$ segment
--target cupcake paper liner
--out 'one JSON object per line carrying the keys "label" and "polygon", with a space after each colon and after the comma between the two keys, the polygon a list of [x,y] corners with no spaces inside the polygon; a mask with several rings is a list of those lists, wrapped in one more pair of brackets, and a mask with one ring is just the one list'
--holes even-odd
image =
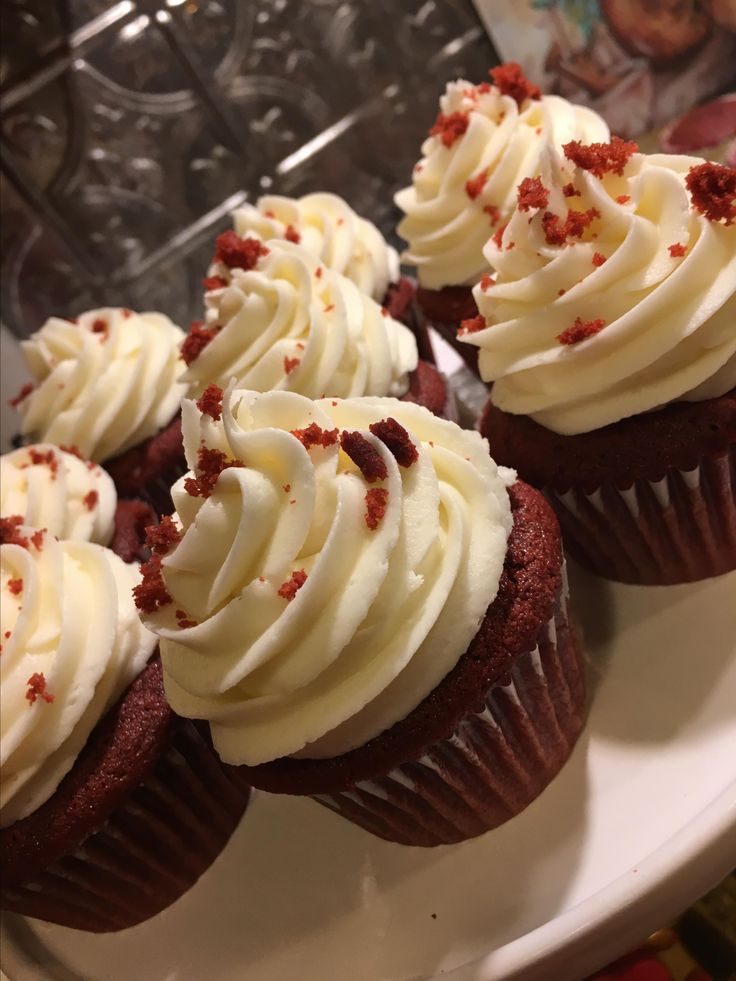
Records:
{"label": "cupcake paper liner", "polygon": [[19,886],[2,883],[2,907],[18,913],[91,932],[118,931],[146,920],[171,904],[189,889],[220,853],[241,819],[249,799],[250,788],[236,769],[222,764],[210,744],[193,723],[178,718],[168,747],[148,776],[109,817],[100,829],[88,837],[78,848]]}
{"label": "cupcake paper liner", "polygon": [[547,488],[545,492],[558,515],[566,547],[579,562],[597,574],[623,582],[664,585],[695,581],[724,573],[736,568],[736,449],[704,459],[691,471],[670,470],[658,481],[637,480],[625,490],[608,483],[588,493],[576,487],[562,493]]}
{"label": "cupcake paper liner", "polygon": [[454,843],[486,832],[519,813],[544,789],[566,761],[583,726],[585,711],[584,675],[575,634],[569,619],[565,576],[554,616],[541,628],[535,649],[518,657],[511,671],[487,692],[483,712],[465,715],[451,736],[434,744],[422,757],[400,765],[381,778],[359,781],[351,790],[314,796],[315,800],[377,836],[401,844],[427,846]]}

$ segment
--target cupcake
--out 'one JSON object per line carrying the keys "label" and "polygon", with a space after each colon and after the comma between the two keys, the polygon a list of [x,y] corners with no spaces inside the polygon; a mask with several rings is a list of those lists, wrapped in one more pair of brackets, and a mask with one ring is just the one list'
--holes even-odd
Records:
{"label": "cupcake", "polygon": [[[405,216],[396,229],[408,245],[401,259],[416,270],[418,281],[417,301],[427,320],[456,348],[455,332],[460,321],[478,315],[471,289],[492,272],[483,250],[490,235],[499,238],[515,206],[517,185],[526,177],[538,176],[542,151],[549,143],[558,146],[575,138],[587,142],[609,140],[609,131],[603,119],[590,109],[572,104],[557,96],[542,96],[539,88],[525,79],[517,63],[509,63],[490,70],[493,83],[475,85],[463,80],[449,83],[440,101],[440,111],[421,149],[422,157],[414,167],[412,185],[398,192],[394,200]],[[460,345],[461,352],[474,368],[474,350]]]}
{"label": "cupcake", "polygon": [[220,764],[205,734],[192,723],[175,717],[164,699],[160,661],[152,659],[157,639],[140,625],[131,593],[139,572],[104,546],[78,541],[59,541],[47,531],[22,525],[20,516],[1,519],[2,643],[0,701],[0,901],[4,909],[83,930],[106,932],[134,925],[165,908],[189,888],[223,848],[246,807],[249,792],[241,773]]}
{"label": "cupcake", "polygon": [[562,155],[549,151],[540,177],[519,184],[517,210],[499,242],[489,242],[485,257],[496,269],[495,283],[475,287],[479,316],[464,325],[462,340],[478,348],[481,377],[494,385],[481,425],[495,458],[547,493],[558,514],[567,546],[579,561],[601,575],[632,583],[669,584],[714,576],[736,567],[736,451],[736,170],[688,156],[638,154],[635,144],[616,140],[586,147],[572,141]]}
{"label": "cupcake", "polygon": [[24,446],[0,457],[0,517],[20,515],[25,525],[45,529],[56,538],[90,542],[111,547],[124,561],[142,561],[146,555],[144,551],[145,527],[155,523],[156,515],[148,504],[139,500],[119,500],[111,476],[97,464],[84,460],[76,453],[47,443]]}
{"label": "cupcake", "polygon": [[[413,284],[400,274],[398,253],[385,240],[374,224],[356,214],[345,200],[329,192],[315,192],[296,199],[275,195],[262,196],[255,205],[245,204],[233,212],[234,230],[239,237],[258,237],[262,240],[285,239],[301,245],[329,268],[345,276],[389,311],[390,315],[414,330],[413,303],[415,290]],[[417,338],[422,359],[433,361],[430,342],[426,331]],[[210,275],[227,277],[228,269],[215,265]]]}
{"label": "cupcake", "polygon": [[238,386],[260,391],[291,390],[312,398],[373,395],[409,397],[438,413],[451,412],[451,396],[445,381],[432,365],[419,361],[417,343],[412,332],[346,277],[330,269],[308,249],[284,239],[263,241],[255,237],[241,238],[231,232],[218,237],[213,265],[218,274],[207,279],[206,322],[193,326],[181,349],[188,368],[182,377],[192,397],[200,397],[210,383],[224,388],[233,378]]}
{"label": "cupcake", "polygon": [[106,308],[84,313],[73,321],[51,318],[20,347],[33,380],[12,401],[22,418],[21,435],[28,440],[75,448],[83,458],[103,464],[113,477],[120,497],[138,497],[145,493],[156,506],[166,501],[169,487],[181,470],[181,436],[178,421],[179,404],[186,387],[178,380],[184,368],[178,352],[186,334],[161,313],[134,313],[126,309]]}
{"label": "cupcake", "polygon": [[412,845],[446,844],[477,835],[512,817],[540,793],[564,763],[584,722],[583,675],[569,618],[559,528],[543,497],[491,461],[484,439],[417,406],[386,398],[326,399],[314,402],[292,392],[259,393],[230,389],[205,411],[187,399],[183,404],[184,443],[191,472],[172,488],[177,514],[163,524],[158,553],[145,566],[136,599],[146,625],[159,636],[167,697],[178,714],[209,721],[214,747],[225,762],[238,765],[254,785],[276,793],[308,795],[381,838]]}

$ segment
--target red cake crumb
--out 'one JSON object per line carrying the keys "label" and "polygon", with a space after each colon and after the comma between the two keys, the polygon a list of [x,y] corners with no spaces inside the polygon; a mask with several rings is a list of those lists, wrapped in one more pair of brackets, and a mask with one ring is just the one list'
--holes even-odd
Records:
{"label": "red cake crumb", "polygon": [[385,419],[369,425],[370,432],[385,444],[400,466],[408,469],[418,458],[418,451],[407,430],[397,421],[392,416]]}
{"label": "red cake crumb", "polygon": [[553,245],[564,245],[569,237],[581,237],[585,229],[591,224],[593,220],[600,217],[600,213],[595,207],[584,211],[569,210],[564,223],[559,216],[551,212],[545,212],[542,217],[542,226],[547,242]]}
{"label": "red cake crumb", "polygon": [[46,690],[47,683],[45,676],[42,672],[36,672],[27,680],[27,690],[25,696],[32,706],[40,698],[47,703],[53,703],[55,696]]}
{"label": "red cake crumb", "polygon": [[286,375],[288,375],[298,367],[301,363],[301,359],[297,358],[289,358],[288,356],[284,356],[283,364],[284,370]]}
{"label": "red cake crumb", "polygon": [[456,111],[448,115],[439,113],[432,127],[429,131],[429,136],[439,136],[444,146],[450,148],[458,138],[460,138],[466,131],[469,123],[468,112],[462,112]]}
{"label": "red cake crumb", "polygon": [[365,520],[369,529],[375,530],[380,522],[384,517],[388,502],[388,491],[383,488],[371,488],[366,492],[365,499],[366,505]]}
{"label": "red cake crumb", "polygon": [[563,288],[561,288],[558,292],[558,296],[563,296],[566,292],[567,291]]}
{"label": "red cake crumb", "polygon": [[153,552],[162,555],[169,553],[181,540],[181,534],[171,515],[162,516],[158,525],[150,525],[145,528],[145,545]]}
{"label": "red cake crumb", "polygon": [[197,359],[203,350],[212,340],[217,334],[221,328],[219,326],[207,327],[200,321],[196,321],[192,323],[189,333],[182,344],[180,351],[180,357],[188,366]]}
{"label": "red cake crumb", "polygon": [[383,306],[379,309],[381,310],[381,314],[383,317],[387,317],[390,315],[388,309],[384,306]]}
{"label": "red cake crumb", "polygon": [[160,555],[154,553],[149,560],[141,565],[140,570],[142,579],[140,583],[133,587],[133,593],[135,604],[142,612],[152,614],[158,609],[171,603],[172,599],[163,580],[161,565],[162,559]]}
{"label": "red cake crumb", "polygon": [[500,217],[500,209],[496,206],[490,204],[483,207],[483,211],[488,214],[491,220],[491,226],[495,225],[498,221]]}
{"label": "red cake crumb", "polygon": [[515,241],[511,241],[505,246],[506,251],[508,251],[512,250],[515,246]]}
{"label": "red cake crumb", "polygon": [[566,157],[578,167],[591,173],[600,179],[607,173],[611,173],[621,176],[627,163],[633,154],[639,150],[638,145],[632,141],[626,141],[614,135],[609,143],[601,143],[583,144],[579,141],[571,141],[563,146],[563,151]]}
{"label": "red cake crumb", "polygon": [[203,414],[209,415],[215,422],[221,418],[222,410],[223,390],[214,383],[210,383],[204,390],[201,396],[196,402],[197,406]]}
{"label": "red cake crumb", "polygon": [[605,326],[605,321],[601,319],[583,322],[580,317],[576,317],[574,324],[566,329],[556,338],[561,344],[568,345],[575,344],[596,334],[602,330]]}
{"label": "red cake crumb", "polygon": [[388,476],[388,470],[385,462],[375,446],[359,432],[343,430],[340,436],[340,446],[355,464],[369,483],[384,479]]}
{"label": "red cake crumb", "polygon": [[23,588],[23,578],[16,578],[14,579],[9,579],[7,584],[9,590],[12,595],[18,595],[22,592]]}
{"label": "red cake crumb", "polygon": [[315,423],[311,423],[308,427],[301,429],[291,430],[291,435],[295,436],[304,446],[307,450],[314,446],[328,447],[337,443],[339,436],[339,432],[337,428],[330,430],[324,430]]}
{"label": "red cake crumb", "polygon": [[175,611],[175,615],[177,622],[177,626],[182,629],[192,628],[198,625],[198,621],[191,619],[185,611],[179,609]]}
{"label": "red cake crumb", "polygon": [[474,333],[486,328],[487,324],[484,316],[479,314],[475,317],[467,319],[461,321],[457,332],[459,336],[469,333]]}
{"label": "red cake crumb", "polygon": [[574,184],[571,182],[563,186],[562,190],[565,197],[568,198],[581,195],[580,191],[575,189]]}
{"label": "red cake crumb", "polygon": [[290,224],[288,224],[284,233],[284,238],[296,244],[300,244],[301,237],[300,233]]}
{"label": "red cake crumb", "polygon": [[0,544],[14,544],[25,548],[29,548],[29,542],[27,537],[20,534],[18,529],[23,523],[23,517],[19,515],[13,515],[4,518],[0,518]]}
{"label": "red cake crumb", "polygon": [[335,308],[335,304],[334,303],[330,303],[324,307],[324,312],[326,313],[331,311]]}
{"label": "red cake crumb", "polygon": [[278,595],[288,601],[293,600],[297,592],[304,584],[308,577],[304,569],[293,571],[290,578],[281,585],[278,591]]}
{"label": "red cake crumb", "polygon": [[684,256],[687,250],[686,245],[681,243],[674,243],[667,247],[670,255],[675,258]]}
{"label": "red cake crumb", "polygon": [[190,496],[195,497],[210,498],[221,473],[228,468],[244,467],[244,463],[240,460],[228,458],[225,453],[219,450],[201,446],[198,451],[197,464],[194,477],[187,477],[184,483],[184,489]]}
{"label": "red cake crumb", "polygon": [[44,536],[47,529],[37,529],[30,537],[30,541],[36,549],[39,553],[42,549],[44,541]]}
{"label": "red cake crumb", "polygon": [[520,108],[526,99],[540,100],[542,95],[540,88],[532,83],[524,76],[521,66],[515,62],[509,62],[493,68],[488,72],[493,82],[503,95],[511,96]]}
{"label": "red cake crumb", "polygon": [[318,278],[318,279],[322,277],[323,272],[323,268],[322,267],[318,267],[315,272],[315,277]]}
{"label": "red cake crumb", "polygon": [[107,321],[101,318],[96,318],[91,327],[92,332],[103,335],[101,339],[106,340],[109,334],[109,329]]}
{"label": "red cake crumb", "polygon": [[227,285],[227,281],[223,278],[219,276],[208,276],[201,281],[206,291],[214,290],[225,287]]}
{"label": "red cake crumb", "polygon": [[98,502],[99,496],[97,490],[90,490],[83,499],[83,503],[87,510],[92,511],[96,506]]}
{"label": "red cake crumb", "polygon": [[8,404],[10,407],[15,408],[33,391],[35,387],[33,383],[29,382],[25,384],[15,396],[8,400]]}
{"label": "red cake crumb", "polygon": [[246,270],[255,268],[259,258],[268,254],[270,250],[258,239],[249,237],[241,238],[231,229],[217,236],[216,243],[216,249],[213,261],[220,261],[229,268],[240,268]]}
{"label": "red cake crumb", "polygon": [[708,220],[717,221],[724,219],[726,225],[732,224],[736,218],[736,169],[711,162],[704,163],[691,167],[686,176],[686,185],[690,195],[693,208],[702,213]]}
{"label": "red cake crumb", "polygon": [[29,448],[28,452],[30,463],[21,465],[23,469],[31,465],[48,465],[52,475],[52,480],[56,480],[59,467],[59,461],[54,451],[50,450],[42,452],[34,448]]}
{"label": "red cake crumb", "polygon": [[75,443],[71,445],[60,445],[59,449],[65,452],[75,456],[84,462],[84,458],[79,448]]}
{"label": "red cake crumb", "polygon": [[282,484],[282,488],[285,493],[290,493],[291,489],[291,483],[287,483],[283,485]]}
{"label": "red cake crumb", "polygon": [[630,201],[630,195],[622,194],[616,197],[616,202],[623,205]]}
{"label": "red cake crumb", "polygon": [[598,267],[602,265],[606,262],[606,256],[599,252],[594,252],[592,258],[592,262],[594,266]]}
{"label": "red cake crumb", "polygon": [[508,225],[508,221],[502,225],[498,228],[492,237],[494,244],[499,248],[501,248],[503,235]]}
{"label": "red cake crumb", "polygon": [[487,171],[483,171],[474,177],[466,181],[465,186],[465,191],[469,198],[473,199],[477,198],[482,191],[488,178],[488,174]]}
{"label": "red cake crumb", "polygon": [[549,199],[549,192],[542,183],[541,177],[532,177],[523,179],[517,188],[517,198],[519,210],[526,212],[534,208],[536,209],[548,207]]}
{"label": "red cake crumb", "polygon": [[493,278],[490,274],[484,274],[480,281],[481,290],[485,292],[486,291],[495,284],[495,280]]}

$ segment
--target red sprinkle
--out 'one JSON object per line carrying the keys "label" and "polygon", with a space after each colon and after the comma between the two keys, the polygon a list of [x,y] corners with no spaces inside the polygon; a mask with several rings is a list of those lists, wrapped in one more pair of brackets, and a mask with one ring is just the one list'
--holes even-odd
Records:
{"label": "red sprinkle", "polygon": [[297,358],[290,358],[287,356],[285,356],[283,362],[284,370],[287,376],[298,367],[301,363],[301,359]]}
{"label": "red sprinkle", "polygon": [[511,96],[520,108],[526,99],[540,100],[542,95],[540,88],[532,83],[524,76],[521,66],[515,62],[509,62],[490,69],[489,73],[494,83],[503,95]]}
{"label": "red sprinkle", "polygon": [[246,270],[255,268],[259,258],[268,254],[270,250],[258,239],[249,237],[241,238],[231,229],[217,236],[216,243],[216,249],[213,261],[220,261],[229,268],[240,268]]}
{"label": "red sprinkle", "polygon": [[678,243],[674,243],[667,248],[671,256],[675,258],[684,256],[687,250],[686,244]]}
{"label": "red sprinkle", "polygon": [[197,406],[203,414],[209,415],[215,422],[221,418],[222,410],[223,390],[214,383],[210,383],[204,390],[201,396],[196,402]]}
{"label": "red sprinkle", "polygon": [[365,496],[366,510],[364,517],[367,525],[369,529],[375,530],[380,522],[383,518],[388,504],[388,491],[383,488],[372,488],[367,491]]}
{"label": "red sprinkle", "polygon": [[434,124],[429,132],[429,136],[439,136],[444,146],[450,148],[458,138],[460,138],[466,131],[469,123],[468,112],[462,112],[456,111],[448,115],[439,112]]}
{"label": "red sprinkle", "polygon": [[194,477],[187,477],[184,483],[184,489],[190,496],[195,497],[209,498],[215,487],[220,475],[224,470],[235,467],[243,467],[244,463],[239,460],[228,458],[225,453],[219,450],[201,446],[198,451],[197,464]]}
{"label": "red sprinkle", "polygon": [[567,328],[556,338],[561,344],[568,345],[575,344],[592,336],[601,331],[605,326],[605,321],[600,319],[584,322],[578,316],[573,325]]}
{"label": "red sprinkle", "polygon": [[340,436],[340,446],[355,464],[369,483],[388,478],[388,470],[385,462],[375,446],[360,432],[343,430]]}
{"label": "red sprinkle", "polygon": [[227,285],[227,281],[223,278],[219,276],[211,276],[203,279],[202,284],[207,291],[219,289],[224,287]]}
{"label": "red sprinkle", "polygon": [[219,326],[207,327],[200,321],[196,321],[191,324],[190,332],[187,336],[182,344],[180,351],[180,358],[188,365],[195,361],[202,351],[213,339],[221,329]]}
{"label": "red sprinkle", "polygon": [[473,200],[479,196],[483,189],[488,179],[488,174],[485,170],[474,177],[465,182],[465,193]]}
{"label": "red sprinkle", "polygon": [[160,555],[154,553],[149,560],[141,565],[140,569],[142,581],[133,588],[134,601],[138,609],[145,613],[153,613],[158,609],[171,603],[172,599],[163,580],[161,565],[162,559]]}
{"label": "red sprinkle", "polygon": [[592,261],[593,265],[597,267],[602,266],[605,262],[607,257],[599,252],[595,252],[592,257]]}
{"label": "red sprinkle", "polygon": [[47,684],[44,673],[40,672],[36,672],[27,680],[27,690],[25,696],[32,706],[40,698],[47,703],[53,703],[55,696],[46,691]]}
{"label": "red sprinkle", "polygon": [[181,534],[170,514],[162,516],[158,525],[153,525],[145,527],[145,545],[153,552],[162,555],[169,553],[181,540]]}
{"label": "red sprinkle", "polygon": [[300,233],[290,224],[288,224],[284,233],[284,238],[287,240],[297,244],[300,242],[301,238]]}
{"label": "red sprinkle", "polygon": [[458,329],[458,334],[473,333],[477,332],[486,328],[487,324],[484,316],[479,314],[475,317],[463,320],[461,322]]}
{"label": "red sprinkle", "polygon": [[575,189],[574,184],[571,182],[562,187],[563,195],[568,198],[581,195],[581,192]]}
{"label": "red sprinkle", "polygon": [[97,490],[90,490],[83,499],[84,506],[91,512],[96,506],[98,502],[99,496]]}
{"label": "red sprinkle", "polygon": [[630,200],[630,195],[626,194],[622,194],[616,197],[617,203],[622,204],[627,204]]}
{"label": "red sprinkle", "polygon": [[702,213],[708,220],[717,221],[724,219],[726,225],[732,224],[736,218],[736,169],[711,162],[705,162],[690,168],[686,177],[686,185],[690,195],[693,208]]}
{"label": "red sprinkle", "polygon": [[290,430],[291,434],[299,440],[308,451],[313,446],[328,447],[337,443],[339,436],[339,432],[337,428],[330,430],[324,430],[315,423],[311,423],[308,427],[302,429]]}
{"label": "red sprinkle", "polygon": [[528,211],[533,208],[537,209],[547,207],[549,200],[549,192],[542,183],[541,178],[537,177],[524,178],[518,186],[517,191],[517,198],[519,210],[524,211]]}
{"label": "red sprinkle", "polygon": [[492,239],[496,246],[500,249],[502,244],[502,239],[505,231],[508,225],[508,221],[502,225],[498,228],[492,237]]}
{"label": "red sprinkle", "polygon": [[282,584],[278,591],[278,595],[288,601],[293,600],[297,592],[304,584],[308,577],[304,569],[292,571],[291,577]]}
{"label": "red sprinkle", "polygon": [[8,579],[8,588],[11,594],[18,595],[22,592],[23,588],[23,578],[18,578],[14,579]]}
{"label": "red sprinkle", "polygon": [[485,292],[487,290],[495,284],[495,280],[493,278],[490,274],[484,274],[480,280],[480,284],[481,290]]}
{"label": "red sprinkle", "polygon": [[564,155],[580,168],[592,173],[595,177],[602,178],[607,172],[623,176],[624,169],[630,158],[640,148],[634,141],[626,141],[614,135],[609,143],[594,143],[587,145],[583,144],[579,141],[572,141],[563,146]]}
{"label": "red sprinkle", "polygon": [[586,227],[590,225],[594,219],[600,217],[600,213],[595,207],[583,212],[570,210],[564,222],[555,214],[551,212],[545,212],[542,217],[542,225],[547,242],[553,245],[564,245],[568,237],[581,237]]}
{"label": "red sprinkle", "polygon": [[390,416],[385,419],[369,425],[370,432],[385,444],[400,466],[407,468],[418,460],[418,451],[407,430],[397,421]]}
{"label": "red sprinkle", "polygon": [[34,389],[34,384],[30,382],[27,382],[14,397],[8,400],[8,405],[13,408],[17,407]]}

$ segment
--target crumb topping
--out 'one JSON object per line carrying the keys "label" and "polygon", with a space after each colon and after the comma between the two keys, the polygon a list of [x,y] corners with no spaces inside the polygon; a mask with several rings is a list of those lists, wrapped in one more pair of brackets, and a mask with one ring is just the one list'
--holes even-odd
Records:
{"label": "crumb topping", "polygon": [[249,237],[241,238],[233,230],[229,230],[216,237],[216,249],[213,261],[220,261],[229,268],[237,268],[248,270],[255,268],[259,259],[269,253],[269,249],[258,239]]}
{"label": "crumb topping", "polygon": [[592,257],[592,262],[594,266],[599,267],[606,262],[606,256],[601,253],[596,251]]}
{"label": "crumb topping", "polygon": [[20,534],[18,529],[23,523],[23,517],[19,514],[6,517],[0,518],[0,544],[14,544],[28,549],[28,539]]}
{"label": "crumb topping", "polygon": [[32,393],[35,387],[33,383],[29,382],[24,384],[20,390],[15,396],[8,400],[8,405],[13,408],[15,408]]}
{"label": "crumb topping", "polygon": [[492,227],[497,223],[500,218],[500,209],[494,205],[491,204],[484,206],[482,210],[490,216],[490,223]]}
{"label": "crumb topping", "polygon": [[100,340],[104,341],[108,339],[109,333],[109,327],[107,321],[102,318],[98,318],[93,321],[91,328],[92,332],[102,335]]}
{"label": "crumb topping", "polygon": [[687,248],[685,244],[681,243],[674,243],[667,247],[670,255],[674,258],[678,258],[683,256],[686,254]]}
{"label": "crumb topping", "polygon": [[221,417],[222,412],[223,390],[214,383],[210,383],[204,390],[200,398],[196,401],[196,405],[202,413],[210,416],[213,420],[218,421]]}
{"label": "crumb topping", "polygon": [[30,537],[30,543],[34,546],[39,553],[42,549],[44,540],[44,536],[47,529],[37,529]]}
{"label": "crumb topping", "polygon": [[214,275],[205,278],[201,281],[206,291],[216,290],[227,286],[227,282],[224,278]]}
{"label": "crumb topping", "polygon": [[339,432],[337,428],[330,430],[324,430],[320,426],[313,422],[307,428],[291,430],[291,434],[299,440],[308,451],[313,446],[328,447],[334,445],[338,442]]}
{"label": "crumb topping", "polygon": [[461,321],[457,332],[459,336],[464,334],[477,332],[486,328],[487,324],[484,316],[479,314],[475,317],[467,319]]}
{"label": "crumb topping", "polygon": [[446,115],[440,111],[432,127],[429,131],[429,136],[438,136],[445,147],[449,148],[466,132],[469,122],[469,112],[464,112],[456,111]]}
{"label": "crumb topping", "polygon": [[170,604],[172,600],[164,582],[161,568],[162,558],[160,554],[153,554],[149,560],[141,565],[140,570],[142,579],[140,583],[133,587],[133,595],[136,607],[144,613],[152,614],[158,609]]}
{"label": "crumb topping", "polygon": [[171,515],[162,516],[158,525],[150,525],[145,528],[145,545],[153,552],[160,555],[164,555],[170,552],[181,540],[181,534]]}
{"label": "crumb topping", "polygon": [[509,62],[493,68],[488,72],[493,82],[502,94],[509,96],[515,100],[520,109],[526,99],[540,100],[542,96],[541,89],[532,83],[524,76],[521,66],[515,62]]}
{"label": "crumb topping", "polygon": [[220,325],[215,325],[211,327],[206,327],[202,321],[194,321],[191,325],[190,331],[183,342],[180,349],[180,357],[188,366],[199,357],[202,351],[213,339],[221,329]]}
{"label": "crumb topping", "polygon": [[556,337],[559,343],[566,345],[576,344],[600,332],[605,326],[605,320],[599,319],[583,322],[580,317],[576,317],[574,324],[567,328]]}
{"label": "crumb topping", "polygon": [[290,224],[288,224],[284,233],[284,237],[285,239],[294,243],[299,244],[301,240],[301,236],[299,232]]}
{"label": "crumb topping", "polygon": [[483,171],[474,177],[467,180],[465,184],[465,192],[472,201],[480,195],[488,179],[488,175],[487,171]]}
{"label": "crumb topping", "polygon": [[301,359],[295,357],[291,358],[285,356],[283,361],[283,365],[286,376],[290,374],[301,364]]}
{"label": "crumb topping", "polygon": [[493,278],[490,274],[485,274],[481,277],[480,284],[481,290],[485,292],[486,291],[495,284],[495,280]]}
{"label": "crumb topping", "polygon": [[304,584],[308,577],[304,569],[293,571],[289,579],[284,582],[279,588],[278,595],[290,602],[295,597],[297,592]]}
{"label": "crumb topping", "polygon": [[548,244],[561,246],[566,244],[568,238],[572,237],[581,238],[586,228],[596,219],[600,217],[600,212],[593,207],[585,211],[569,210],[564,222],[560,217],[552,212],[545,212],[542,217],[542,227]]}
{"label": "crumb topping", "polygon": [[502,225],[498,228],[492,237],[492,240],[496,246],[500,249],[502,245],[502,241],[504,233],[508,225],[508,221]]}
{"label": "crumb topping", "polygon": [[392,416],[385,419],[369,425],[370,432],[385,444],[400,466],[408,468],[418,460],[418,451],[407,430],[396,420]]}
{"label": "crumb topping", "polygon": [[568,198],[576,196],[581,196],[581,192],[575,189],[574,184],[571,182],[563,186],[562,190],[565,197]]}
{"label": "crumb topping", "polygon": [[223,451],[202,446],[198,449],[197,464],[195,471],[195,476],[186,478],[184,484],[184,489],[190,496],[195,497],[210,498],[221,473],[226,469],[243,467],[244,463],[240,460],[228,458]]}
{"label": "crumb topping", "polygon": [[622,176],[626,165],[631,157],[639,148],[635,142],[626,140],[614,135],[609,143],[600,143],[584,144],[579,141],[571,141],[562,147],[565,157],[582,170],[588,171],[598,178],[602,178],[605,174],[610,173]]}
{"label": "crumb topping", "polygon": [[366,510],[364,517],[367,525],[370,530],[375,530],[384,516],[388,505],[388,491],[384,488],[372,488],[367,491],[365,496]]}
{"label": "crumb topping", "polygon": [[97,491],[93,489],[88,492],[83,499],[83,503],[86,509],[91,512],[97,505],[99,499],[99,495]]}
{"label": "crumb topping", "polygon": [[33,465],[48,465],[52,475],[52,480],[56,480],[59,466],[59,461],[53,450],[42,452],[34,448],[29,448],[28,454],[30,462],[22,465],[21,470]]}
{"label": "crumb topping", "polygon": [[519,210],[526,212],[532,209],[546,208],[549,202],[549,191],[544,186],[540,177],[529,177],[522,180],[517,189],[517,198]]}
{"label": "crumb topping", "polygon": [[627,203],[631,200],[630,195],[626,194],[621,194],[616,197],[616,202],[623,205]]}
{"label": "crumb topping", "polygon": [[175,611],[175,615],[178,627],[182,629],[192,628],[198,625],[198,621],[190,618],[186,611],[179,609]]}
{"label": "crumb topping", "polygon": [[686,176],[686,185],[691,197],[692,207],[704,215],[708,220],[715,221],[725,220],[726,225],[732,224],[736,218],[736,168],[710,162],[706,162],[691,167]]}
{"label": "crumb topping", "polygon": [[45,676],[42,672],[36,672],[26,681],[27,689],[25,696],[31,706],[40,698],[47,703],[53,703],[55,696],[47,691],[47,682]]}
{"label": "crumb topping", "polygon": [[10,578],[7,583],[8,589],[11,594],[17,596],[22,592],[23,588],[23,578]]}
{"label": "crumb topping", "polygon": [[342,449],[358,468],[365,479],[370,483],[388,478],[388,470],[384,459],[372,443],[360,432],[343,430],[340,436],[340,445]]}

